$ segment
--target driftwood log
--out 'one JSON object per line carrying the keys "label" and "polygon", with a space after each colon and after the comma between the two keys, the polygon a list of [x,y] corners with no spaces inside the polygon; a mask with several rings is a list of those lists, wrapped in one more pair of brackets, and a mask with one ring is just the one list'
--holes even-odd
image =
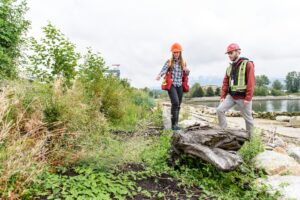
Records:
{"label": "driftwood log", "polygon": [[249,140],[249,134],[245,130],[229,129],[223,130],[218,127],[206,125],[197,124],[180,131],[174,132],[172,139],[172,145],[171,158],[174,162],[181,154],[186,154],[190,156],[195,157],[212,164],[218,169],[224,171],[231,171],[235,169],[242,163],[242,158],[236,152],[241,148],[245,141]]}

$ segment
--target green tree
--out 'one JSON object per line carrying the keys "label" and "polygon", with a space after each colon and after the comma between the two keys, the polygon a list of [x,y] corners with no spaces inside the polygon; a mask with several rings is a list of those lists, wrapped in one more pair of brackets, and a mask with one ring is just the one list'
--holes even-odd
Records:
{"label": "green tree", "polygon": [[269,78],[265,75],[259,75],[255,77],[256,81],[256,86],[254,90],[254,95],[257,96],[267,96],[269,94],[269,90],[268,86],[270,83],[270,82]]}
{"label": "green tree", "polygon": [[43,27],[43,31],[45,35],[39,42],[35,39],[31,37],[31,50],[33,54],[29,56],[30,61],[30,65],[28,69],[31,72],[32,76],[48,82],[53,80],[58,77],[63,77],[65,86],[70,86],[71,82],[74,78],[76,74],[75,68],[80,57],[80,54],[75,51],[75,45],[69,41],[63,33],[50,23],[45,27]]}
{"label": "green tree", "polygon": [[283,85],[279,80],[275,80],[272,85],[271,95],[272,94],[274,96],[279,96],[284,95],[284,92],[282,91],[283,87]]}
{"label": "green tree", "polygon": [[216,96],[220,96],[221,88],[219,87],[217,87],[215,93]]}
{"label": "green tree", "polygon": [[18,72],[17,68],[20,61],[22,45],[25,43],[25,39],[24,35],[28,29],[30,25],[29,21],[25,19],[25,15],[27,10],[26,1],[8,0],[0,0],[0,79],[6,78],[10,79],[14,79],[18,76]]}
{"label": "green tree", "polygon": [[256,86],[267,86],[271,83],[270,82],[269,78],[265,75],[260,75],[256,76]]}
{"label": "green tree", "polygon": [[275,80],[272,85],[272,89],[277,90],[282,90],[283,89],[283,85],[282,84],[279,80]]}
{"label": "green tree", "polygon": [[257,86],[259,87],[255,87],[254,94],[254,96],[267,96],[269,93],[269,89],[265,86]]}
{"label": "green tree", "polygon": [[84,63],[79,66],[79,78],[85,82],[85,83],[90,82],[98,81],[99,79],[103,79],[104,75],[104,74],[108,68],[105,66],[105,62],[100,53],[98,52],[94,53],[90,47],[89,49],[88,47],[87,52],[83,57],[84,61],[82,62]]}
{"label": "green tree", "polygon": [[209,86],[206,91],[206,96],[211,97],[209,96],[214,96],[215,94],[212,88],[212,87]]}
{"label": "green tree", "polygon": [[275,96],[280,96],[284,95],[284,92],[281,90],[272,89],[271,92],[272,95]]}
{"label": "green tree", "polygon": [[199,92],[199,97],[203,97],[205,94],[205,93],[202,87],[200,85]]}
{"label": "green tree", "polygon": [[190,92],[190,96],[193,97],[202,97],[204,96],[204,92],[202,87],[201,87],[199,83],[195,83],[192,87]]}
{"label": "green tree", "polygon": [[291,71],[293,72],[289,72],[286,77],[285,84],[286,82],[286,88],[288,92],[294,93],[299,91],[300,85],[300,72],[297,73],[296,71]]}

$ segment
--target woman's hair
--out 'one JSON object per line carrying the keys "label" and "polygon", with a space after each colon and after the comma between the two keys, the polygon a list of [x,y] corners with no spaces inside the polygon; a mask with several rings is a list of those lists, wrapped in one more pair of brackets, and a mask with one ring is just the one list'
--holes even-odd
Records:
{"label": "woman's hair", "polygon": [[[182,69],[185,65],[185,63],[182,57],[182,52],[180,52],[179,61],[180,64],[181,66]],[[174,67],[174,56],[172,53],[172,58],[169,60],[171,60],[169,64],[169,66],[172,70]]]}

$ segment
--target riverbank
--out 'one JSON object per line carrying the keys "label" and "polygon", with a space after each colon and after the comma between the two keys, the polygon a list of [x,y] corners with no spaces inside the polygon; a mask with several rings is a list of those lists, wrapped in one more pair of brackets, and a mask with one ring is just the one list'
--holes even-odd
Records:
{"label": "riverbank", "polygon": [[[295,128],[291,126],[289,122],[285,121],[279,121],[275,120],[277,116],[295,116],[300,115],[300,113],[290,113],[284,112],[280,113],[272,112],[263,112],[259,113],[253,113],[255,120],[255,126],[260,129],[269,132],[275,132],[284,137],[300,145],[300,128]],[[188,104],[184,104],[182,107],[189,112],[192,116],[197,118],[200,116],[208,121],[212,123],[217,123],[216,109],[209,107],[200,105]],[[240,112],[231,110],[226,113],[227,118],[229,126],[235,128],[241,128],[245,129],[245,123],[243,118],[241,117]]]}
{"label": "riverbank", "polygon": [[[253,101],[260,101],[277,100],[300,100],[300,96],[292,95],[288,95],[286,96],[259,96],[253,97]],[[200,97],[188,98],[184,98],[184,102],[186,103],[203,102],[215,102],[219,101],[220,97],[219,96],[215,96],[213,97]]]}

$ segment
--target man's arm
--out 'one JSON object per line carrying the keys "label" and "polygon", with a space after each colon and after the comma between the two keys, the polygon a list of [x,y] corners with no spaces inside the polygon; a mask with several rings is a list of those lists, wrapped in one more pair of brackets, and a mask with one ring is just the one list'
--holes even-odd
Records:
{"label": "man's arm", "polygon": [[227,94],[228,94],[229,82],[229,78],[226,73],[223,80],[223,83],[221,93],[221,99],[225,99]]}
{"label": "man's arm", "polygon": [[248,62],[247,65],[247,84],[246,95],[245,100],[247,101],[251,101],[253,96],[255,85],[255,77],[254,66],[253,62]]}

